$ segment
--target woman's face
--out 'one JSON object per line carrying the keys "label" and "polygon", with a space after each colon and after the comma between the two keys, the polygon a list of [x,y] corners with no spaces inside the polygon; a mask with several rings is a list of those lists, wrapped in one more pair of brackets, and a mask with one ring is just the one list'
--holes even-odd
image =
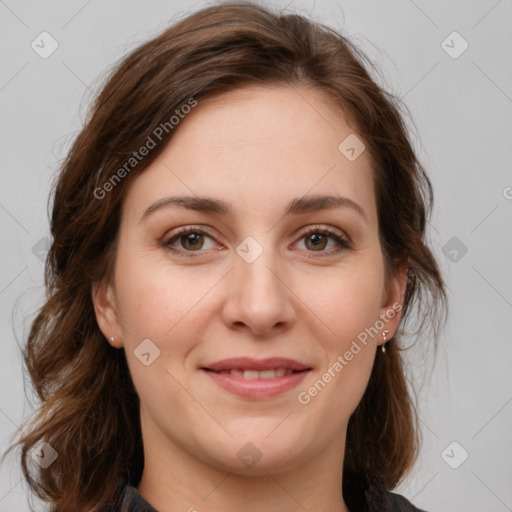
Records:
{"label": "woman's face", "polygon": [[[180,123],[170,143],[156,161],[132,182],[123,204],[114,280],[94,289],[96,316],[105,337],[116,336],[115,346],[123,347],[141,404],[141,417],[145,448],[157,457],[181,453],[223,470],[250,474],[283,471],[326,453],[343,453],[347,422],[365,391],[383,329],[389,330],[388,340],[397,328],[405,274],[386,281],[379,237],[375,195],[369,158],[340,111],[317,91],[284,87],[248,87],[201,102]],[[308,369],[280,377],[284,367],[288,374],[294,363],[288,361],[269,361],[265,373],[256,373],[257,364],[269,358],[286,358]],[[181,203],[161,201],[171,198],[188,198]],[[343,199],[336,203],[318,200],[322,197]],[[211,370],[231,367],[235,371],[218,373]],[[233,358],[248,358],[244,361],[226,361]]]}

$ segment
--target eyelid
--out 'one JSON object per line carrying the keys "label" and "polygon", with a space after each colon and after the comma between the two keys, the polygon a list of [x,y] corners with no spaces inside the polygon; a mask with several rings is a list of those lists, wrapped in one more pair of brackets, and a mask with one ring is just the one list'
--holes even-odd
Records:
{"label": "eyelid", "polygon": [[315,224],[299,230],[294,236],[300,236],[301,238],[313,232],[326,232],[332,236],[336,236],[343,239],[352,246],[352,241],[349,235],[344,231],[338,228],[332,226],[328,226],[320,224]]}
{"label": "eyelid", "polygon": [[170,244],[180,239],[179,238],[191,233],[195,233],[205,235],[213,239],[214,241],[215,237],[211,234],[203,227],[188,225],[171,231],[171,235],[167,234],[162,237],[159,244],[166,250],[174,254],[180,255],[181,254],[186,256],[184,257],[198,257],[202,251],[187,251],[183,249],[174,249]]}
{"label": "eyelid", "polygon": [[[300,241],[309,234],[316,233],[322,234],[333,240],[338,244],[338,248],[334,250],[324,251],[306,251],[309,257],[317,257],[328,256],[352,249],[353,244],[349,236],[343,231],[338,228],[318,224],[306,227],[297,231],[294,236],[298,237],[294,244]],[[164,235],[160,241],[161,246],[166,250],[174,254],[181,254],[187,257],[198,257],[203,252],[207,252],[202,250],[194,251],[173,248],[170,244],[191,233],[206,235],[215,241],[215,236],[208,232],[208,230],[201,226],[187,225],[172,231],[170,235]],[[318,252],[319,256],[310,256],[309,254]]]}
{"label": "eyelid", "polygon": [[[320,257],[325,257],[339,254],[339,253],[353,248],[352,242],[349,236],[337,228],[331,227],[327,227],[320,225],[313,225],[308,227],[304,230],[300,230],[298,236],[298,240],[293,244],[297,243],[310,234],[317,233],[322,234],[335,241],[338,246],[337,248],[326,251],[306,251],[307,257],[311,258]],[[315,252],[318,252],[319,256],[314,256]]]}

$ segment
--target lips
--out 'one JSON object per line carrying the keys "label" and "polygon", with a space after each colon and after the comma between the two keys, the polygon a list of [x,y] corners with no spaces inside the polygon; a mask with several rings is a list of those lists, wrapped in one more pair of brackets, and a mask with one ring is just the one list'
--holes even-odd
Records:
{"label": "lips", "polygon": [[308,365],[292,359],[277,357],[262,359],[261,360],[244,357],[227,359],[207,364],[201,368],[219,373],[232,373],[232,371],[247,372],[253,372],[280,371],[285,370],[285,374],[312,369]]}
{"label": "lips", "polygon": [[214,373],[225,374],[230,374],[235,376],[241,378],[248,380],[258,379],[272,379],[281,377],[292,374],[298,372],[291,369],[281,368],[271,369],[260,371],[255,370],[239,369],[223,370]]}
{"label": "lips", "polygon": [[234,395],[248,399],[266,399],[276,397],[296,387],[306,376],[313,369],[305,364],[295,360],[278,357],[264,359],[260,360],[243,357],[221,360],[204,366],[199,369],[219,386]]}

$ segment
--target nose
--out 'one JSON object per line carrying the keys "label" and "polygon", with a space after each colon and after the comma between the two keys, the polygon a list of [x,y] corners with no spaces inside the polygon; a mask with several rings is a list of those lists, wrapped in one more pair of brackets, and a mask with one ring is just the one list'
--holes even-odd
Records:
{"label": "nose", "polygon": [[283,262],[278,261],[271,249],[266,249],[252,262],[236,253],[233,268],[227,277],[229,284],[227,288],[226,300],[222,311],[223,321],[229,328],[243,331],[247,329],[255,336],[269,336],[290,328],[295,319],[294,294],[287,283],[286,274]]}

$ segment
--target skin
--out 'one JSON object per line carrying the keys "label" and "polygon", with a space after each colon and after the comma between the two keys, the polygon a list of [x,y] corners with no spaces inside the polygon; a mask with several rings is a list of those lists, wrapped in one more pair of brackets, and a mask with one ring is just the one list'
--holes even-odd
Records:
{"label": "skin", "polygon": [[[298,401],[297,394],[311,387],[351,345],[357,336],[394,305],[404,303],[405,269],[387,279],[378,234],[376,202],[369,156],[366,151],[351,162],[337,149],[341,141],[354,132],[343,115],[321,92],[303,88],[250,86],[201,101],[180,124],[163,153],[132,182],[123,203],[118,249],[113,280],[94,283],[92,293],[97,321],[106,337],[115,336],[114,346],[124,349],[139,399],[146,465],[137,491],[160,512],[179,510],[236,511],[243,502],[245,512],[280,511],[312,510],[327,512],[347,512],[341,489],[347,422],[365,392],[378,345],[383,343],[382,335],[370,336],[366,345],[306,406]],[[280,356],[299,360],[314,368],[299,386],[277,397],[258,400],[238,397],[219,387],[200,367],[208,363],[235,356],[261,358]],[[161,208],[140,221],[145,210],[156,201],[170,195],[207,196],[231,203],[233,216],[198,212],[178,207]],[[283,216],[288,201],[306,195],[335,193],[351,199],[363,207],[366,219],[349,207]],[[182,226],[192,226],[208,233],[196,239],[185,236],[175,239],[172,247],[199,256],[195,258],[166,251],[162,245]],[[317,226],[349,237],[351,249],[341,248],[332,237],[315,245],[305,229]],[[248,235],[254,238],[264,251],[253,263],[247,263],[235,250]],[[150,338],[161,354],[147,367],[133,353],[142,340]],[[257,463],[247,468],[236,454],[249,441],[262,455]],[[385,324],[390,339],[398,327],[400,314]]]}

